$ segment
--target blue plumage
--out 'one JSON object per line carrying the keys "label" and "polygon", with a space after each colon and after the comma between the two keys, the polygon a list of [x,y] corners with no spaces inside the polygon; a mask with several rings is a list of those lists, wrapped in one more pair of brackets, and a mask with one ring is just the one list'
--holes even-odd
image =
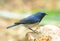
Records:
{"label": "blue plumage", "polygon": [[13,23],[15,24],[6,28],[8,28],[16,26],[22,24],[34,24],[41,21],[42,19],[46,14],[47,13],[41,12],[37,12],[37,13],[30,16],[19,21],[20,22]]}
{"label": "blue plumage", "polygon": [[39,12],[35,14],[23,19],[18,22],[14,23],[17,24],[32,24],[38,22],[40,22],[42,19],[46,14],[47,13]]}

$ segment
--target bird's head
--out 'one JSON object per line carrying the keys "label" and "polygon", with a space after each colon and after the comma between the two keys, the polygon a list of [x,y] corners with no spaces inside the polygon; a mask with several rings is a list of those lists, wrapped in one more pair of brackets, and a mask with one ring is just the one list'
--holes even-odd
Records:
{"label": "bird's head", "polygon": [[34,15],[40,18],[42,18],[46,15],[48,15],[44,12],[38,12]]}

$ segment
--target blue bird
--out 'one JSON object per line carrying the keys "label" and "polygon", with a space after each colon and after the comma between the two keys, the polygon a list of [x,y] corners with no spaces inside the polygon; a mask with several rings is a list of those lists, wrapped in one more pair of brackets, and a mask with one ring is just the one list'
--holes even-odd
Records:
{"label": "blue bird", "polygon": [[[14,24],[14,25],[7,27],[7,29],[18,25],[23,24],[29,29],[33,31],[36,32],[32,29],[31,28],[33,27],[29,27],[33,24],[35,27],[34,23],[35,24],[38,25],[41,21],[46,14],[47,13],[41,12],[37,12],[37,13],[30,16],[19,21],[15,23]],[[30,24],[31,24],[31,25],[30,26]],[[37,23],[38,23],[38,24],[37,24]]]}

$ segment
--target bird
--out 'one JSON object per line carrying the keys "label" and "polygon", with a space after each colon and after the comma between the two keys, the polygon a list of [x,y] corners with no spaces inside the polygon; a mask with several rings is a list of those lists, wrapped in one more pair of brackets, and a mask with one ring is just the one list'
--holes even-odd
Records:
{"label": "bird", "polygon": [[[38,12],[34,14],[22,19],[17,22],[16,22],[12,25],[7,27],[7,29],[12,27],[17,26],[21,24],[24,24],[22,25],[27,26],[25,27],[33,31],[34,32],[36,31],[32,29],[32,27],[38,25],[41,21],[45,15],[48,15],[44,12]],[[32,25],[32,26],[31,27],[31,25]]]}

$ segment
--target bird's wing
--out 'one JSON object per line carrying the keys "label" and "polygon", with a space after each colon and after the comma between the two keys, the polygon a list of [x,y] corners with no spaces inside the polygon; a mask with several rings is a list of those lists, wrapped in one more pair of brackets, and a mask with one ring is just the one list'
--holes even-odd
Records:
{"label": "bird's wing", "polygon": [[33,16],[31,16],[26,18],[25,18],[21,20],[20,21],[15,23],[16,24],[31,24],[35,23],[39,21],[39,19]]}

